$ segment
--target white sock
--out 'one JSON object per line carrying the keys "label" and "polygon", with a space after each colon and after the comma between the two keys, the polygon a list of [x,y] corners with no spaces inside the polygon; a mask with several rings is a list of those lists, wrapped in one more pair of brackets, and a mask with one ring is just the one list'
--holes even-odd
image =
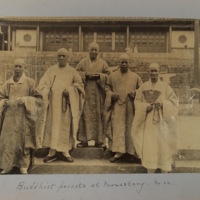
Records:
{"label": "white sock", "polygon": [[62,152],[62,154],[66,157],[70,157],[70,156],[69,152]]}
{"label": "white sock", "polygon": [[10,172],[12,169],[8,169],[10,170],[5,170],[1,171],[1,174],[5,174]]}
{"label": "white sock", "polygon": [[118,158],[122,156],[123,154],[124,153],[117,152],[114,157]]}
{"label": "white sock", "polygon": [[23,174],[28,174],[28,169],[26,168],[20,168],[20,172]]}
{"label": "white sock", "polygon": [[54,149],[50,149],[48,155],[49,156],[54,156],[56,154],[56,150]]}

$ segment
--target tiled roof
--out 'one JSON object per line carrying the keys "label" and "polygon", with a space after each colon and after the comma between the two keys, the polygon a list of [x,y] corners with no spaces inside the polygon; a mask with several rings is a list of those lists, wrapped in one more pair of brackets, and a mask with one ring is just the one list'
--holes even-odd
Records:
{"label": "tiled roof", "polygon": [[0,21],[5,22],[22,22],[20,21],[27,22],[104,22],[102,21],[109,22],[159,22],[182,21],[194,21],[194,19],[182,18],[156,18],[138,17],[85,17],[87,16],[82,17],[78,16],[79,17],[27,17],[23,16],[19,17],[20,16],[14,17],[2,17],[4,16],[0,17]]}

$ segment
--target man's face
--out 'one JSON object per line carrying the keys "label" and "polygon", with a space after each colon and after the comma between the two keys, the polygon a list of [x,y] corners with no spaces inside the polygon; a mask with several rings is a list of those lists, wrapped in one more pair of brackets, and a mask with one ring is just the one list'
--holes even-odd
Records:
{"label": "man's face", "polygon": [[68,60],[68,56],[63,54],[59,54],[58,56],[57,54],[57,58],[59,65],[59,67],[65,67]]}
{"label": "man's face", "polygon": [[89,50],[90,59],[93,60],[95,60],[97,57],[98,53],[98,49],[94,47],[91,47]]}
{"label": "man's face", "polygon": [[127,72],[128,68],[129,63],[128,65],[128,59],[121,59],[120,62],[120,68],[122,73],[125,72]]}
{"label": "man's face", "polygon": [[15,65],[14,66],[14,76],[19,77],[21,76],[24,70],[24,69],[23,65],[17,64]]}
{"label": "man's face", "polygon": [[149,69],[149,75],[152,82],[154,82],[158,80],[159,74],[159,67],[157,66],[151,66]]}

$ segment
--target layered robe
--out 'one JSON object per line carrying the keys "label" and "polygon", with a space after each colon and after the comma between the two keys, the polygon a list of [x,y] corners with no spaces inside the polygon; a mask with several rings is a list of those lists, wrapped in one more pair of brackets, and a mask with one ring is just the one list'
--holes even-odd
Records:
{"label": "layered robe", "polygon": [[[113,152],[128,153],[133,155],[135,152],[131,135],[131,127],[134,115],[134,98],[129,97],[128,93],[132,92],[135,93],[136,89],[138,89],[142,82],[140,78],[136,73],[132,72],[128,69],[128,73],[121,73],[120,68],[118,70],[112,73],[109,77],[106,86],[106,98],[105,113],[104,111],[105,117],[105,126],[106,134],[109,139],[109,147]],[[111,97],[113,93],[119,95],[119,99],[115,102],[112,102]]]}
{"label": "layered robe", "polygon": [[[48,69],[40,80],[39,87],[43,95],[44,100],[43,109],[43,114],[42,121],[43,126],[40,127],[40,142],[41,146],[45,147],[49,147],[59,152],[67,152],[74,147],[74,137],[77,133],[78,129],[79,120],[82,112],[84,100],[84,90],[82,81],[80,76],[76,70],[72,67],[67,64],[65,67],[60,67],[56,64]],[[63,91],[67,90],[69,94],[69,98],[66,100],[65,96],[63,96]]]}
{"label": "layered robe", "polygon": [[[10,78],[0,89],[0,119],[1,123],[0,138],[0,168],[5,170],[9,170],[15,166],[21,168],[27,168],[29,165],[25,155],[29,153],[29,148],[37,148],[36,143],[36,132],[38,120],[40,119],[41,109],[41,105],[42,97],[35,88],[35,82],[23,74],[18,82],[14,82],[13,77]],[[23,97],[26,102],[22,105],[18,105],[17,100],[18,97]],[[9,105],[7,106],[2,105],[7,98],[9,101]]]}
{"label": "layered robe", "polygon": [[[136,96],[135,101],[135,117],[133,121],[132,128],[132,136],[135,148],[137,153],[142,160],[142,165],[148,169],[155,169],[159,168],[166,171],[170,171],[173,160],[172,161],[172,156],[176,151],[176,136],[177,108],[177,98],[175,94],[169,85],[159,80],[154,86],[150,81],[143,84],[139,89]],[[163,108],[157,109],[154,107],[152,111],[148,113],[146,111],[147,107],[156,100],[161,100],[163,103]],[[158,95],[154,100],[150,96],[153,92],[156,96],[156,92]],[[148,93],[150,91],[149,95],[144,95]]]}
{"label": "layered robe", "polygon": [[[104,99],[105,101],[105,83],[107,75],[109,72],[107,63],[103,60],[104,59],[99,58],[94,62],[90,62],[90,58],[86,58],[82,60],[81,60],[77,66],[76,68],[77,70],[80,74],[84,83],[85,93],[85,101],[83,113],[81,117],[80,123],[80,127],[78,132],[77,139],[80,141],[86,142],[90,140],[94,140],[98,143],[103,143],[105,138],[103,128],[102,118]],[[86,76],[87,71],[88,72],[97,73],[99,74],[99,78],[92,79],[88,79]]]}

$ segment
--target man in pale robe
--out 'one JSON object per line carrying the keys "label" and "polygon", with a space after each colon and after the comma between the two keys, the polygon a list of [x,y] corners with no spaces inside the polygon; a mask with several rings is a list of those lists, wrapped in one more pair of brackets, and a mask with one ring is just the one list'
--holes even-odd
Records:
{"label": "man in pale robe", "polygon": [[173,161],[172,157],[176,152],[176,133],[177,111],[177,98],[171,87],[166,83],[162,82],[159,78],[159,66],[156,62],[149,65],[149,72],[150,80],[146,82],[141,86],[137,92],[135,100],[135,117],[133,121],[132,128],[132,136],[135,148],[138,155],[142,161],[142,165],[146,168],[149,173],[154,173],[157,169],[161,169],[162,173],[171,171]]}
{"label": "man in pale robe", "polygon": [[64,162],[73,162],[73,158],[71,156],[69,152],[74,146],[75,140],[74,138],[77,133],[80,116],[82,112],[84,93],[83,83],[80,76],[76,70],[68,64],[69,52],[64,48],[58,49],[57,56],[58,64],[52,66],[45,72],[44,76],[40,79],[39,87],[42,92],[44,100],[44,108],[43,123],[45,126],[40,128],[41,136],[40,140],[43,147],[50,147],[49,154],[44,158],[44,162],[51,162],[61,158]]}
{"label": "man in pale robe", "polygon": [[8,80],[5,83],[0,89],[0,168],[4,170],[1,171],[2,174],[9,173],[13,167],[19,167],[22,174],[27,174],[27,171],[30,164],[30,158],[31,148],[33,149],[37,148],[36,143],[36,136],[35,134],[38,120],[40,117],[39,115],[42,103],[42,97],[35,88],[36,86],[35,81],[24,74],[24,60],[20,59],[16,59],[14,65],[14,75]]}
{"label": "man in pale robe", "polygon": [[85,93],[85,101],[83,113],[80,120],[80,127],[78,132],[77,139],[81,142],[76,146],[80,148],[83,147],[88,147],[88,141],[93,140],[95,141],[95,147],[105,148],[105,135],[103,129],[102,115],[103,111],[103,106],[105,98],[105,83],[107,75],[109,72],[107,63],[103,59],[98,57],[99,50],[99,46],[96,42],[89,43],[89,57],[82,59],[78,64],[76,68],[80,74],[84,83]]}
{"label": "man in pale robe", "polygon": [[128,68],[129,64],[129,58],[128,54],[122,54],[120,57],[120,67],[115,71],[110,74],[106,84],[106,103],[105,108],[106,106],[105,117],[105,126],[106,134],[109,140],[109,149],[116,154],[109,160],[112,162],[118,162],[126,152],[127,153],[134,156],[135,151],[131,135],[131,128],[134,115],[134,100],[136,91],[142,83],[141,78],[137,74],[133,72]]}

